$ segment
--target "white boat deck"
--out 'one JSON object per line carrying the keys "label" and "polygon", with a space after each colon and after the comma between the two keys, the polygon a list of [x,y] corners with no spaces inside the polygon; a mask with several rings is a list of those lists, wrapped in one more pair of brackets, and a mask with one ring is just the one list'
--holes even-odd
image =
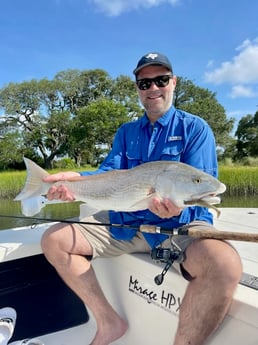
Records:
{"label": "white boat deck", "polygon": [[[218,219],[214,217],[214,223],[218,230],[232,231],[236,232],[253,233],[258,233],[258,208],[221,208],[221,215]],[[237,249],[242,259],[244,272],[251,274],[258,275],[258,243],[250,242],[235,241],[231,241],[232,245]]]}
{"label": "white boat deck", "polygon": [[[157,264],[151,260],[150,256],[145,254],[125,255],[118,258],[106,259],[99,259],[94,262],[95,271],[108,299],[117,311],[128,321],[129,330],[122,338],[112,344],[117,345],[155,345],[159,342],[163,345],[171,345],[178,321],[178,309],[183,297],[187,282],[173,269],[166,275],[163,284],[159,286],[155,285],[153,278],[162,271],[164,264]],[[222,345],[226,344],[243,345],[258,345],[258,291],[255,286],[249,287],[239,284],[234,296],[234,300],[228,314],[220,328],[208,341],[206,345]],[[24,228],[20,229],[1,231],[0,252],[0,261],[7,261],[41,253],[39,242],[41,235],[49,224],[33,229]],[[222,208],[220,218],[215,220],[215,225],[219,230],[258,233],[258,209],[240,209]],[[88,345],[93,338],[96,330],[94,318],[90,317],[89,323],[56,333],[40,336],[46,345]],[[244,272],[250,275],[254,283],[258,281],[258,243],[232,241],[232,243],[239,252],[243,262]]]}
{"label": "white boat deck", "polygon": [[[100,259],[95,262],[95,268],[100,280],[104,285],[107,280],[112,282],[105,290],[110,301],[115,307],[129,322],[130,328],[126,335],[112,344],[121,345],[141,344],[155,345],[162,340],[162,344],[172,345],[172,333],[176,330],[178,313],[175,306],[165,307],[160,300],[156,303],[148,303],[136,293],[132,294],[128,288],[128,280],[130,275],[139,280],[143,280],[143,287],[154,290],[158,297],[162,291],[172,295],[176,299],[181,299],[187,283],[174,270],[166,277],[163,284],[159,287],[152,284],[153,278],[163,267],[152,262],[147,255],[139,255],[129,256],[125,255],[120,258],[109,259],[109,262]],[[239,284],[230,310],[220,329],[213,335],[207,345],[235,344],[258,345],[258,290]],[[219,230],[258,233],[258,209],[236,209],[222,209],[221,217],[215,220],[215,225]],[[232,241],[232,243],[239,252],[243,261],[244,272],[256,277],[258,273],[258,243]],[[90,323],[76,328],[75,332],[79,335],[79,339],[91,339],[95,333],[95,325],[92,317]],[[75,345],[82,343],[73,338],[73,332],[68,332],[67,342],[62,342],[64,331],[60,335],[59,345],[67,345],[72,341]],[[49,335],[45,337],[46,344],[55,345],[58,338]]]}

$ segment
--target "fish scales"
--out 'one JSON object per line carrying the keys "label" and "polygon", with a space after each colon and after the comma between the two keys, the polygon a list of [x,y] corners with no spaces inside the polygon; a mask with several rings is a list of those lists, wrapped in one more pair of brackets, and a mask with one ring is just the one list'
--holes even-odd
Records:
{"label": "fish scales", "polygon": [[[114,170],[87,176],[79,176],[65,181],[61,181],[53,184],[66,184],[75,196],[76,201],[86,202],[88,210],[83,206],[83,212],[88,215],[93,214],[101,210],[128,211],[135,211],[147,209],[152,198],[157,197],[161,199],[168,198],[176,205],[183,208],[195,205],[199,205],[209,207],[213,204],[219,203],[220,199],[217,195],[224,192],[227,187],[217,179],[206,173],[184,163],[167,161],[155,161],[142,164],[131,169],[121,170]],[[47,204],[63,202],[59,200],[48,200],[45,196],[48,190],[52,184],[41,182],[49,174],[30,159],[24,158],[27,170],[27,177],[25,185],[23,189],[15,199],[21,201],[23,214],[29,216],[36,214]]]}
{"label": "fish scales", "polygon": [[[140,197],[147,196],[150,190],[153,185],[155,178],[147,176],[139,178],[139,174],[135,172],[131,174],[128,174],[129,170],[121,170],[119,171],[111,171],[103,173],[96,175],[90,175],[90,179],[87,179],[88,175],[84,180],[77,183],[66,181],[62,183],[67,185],[75,195],[79,197],[85,199],[81,201],[87,201],[87,199],[104,199],[109,200],[113,198],[119,198],[127,196],[128,199]],[[103,174],[105,174],[105,179],[103,179]],[[78,196],[82,194],[84,196]]]}

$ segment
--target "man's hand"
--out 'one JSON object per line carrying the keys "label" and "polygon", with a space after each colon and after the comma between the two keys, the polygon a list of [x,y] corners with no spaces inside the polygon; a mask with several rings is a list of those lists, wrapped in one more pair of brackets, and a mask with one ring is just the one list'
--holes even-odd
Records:
{"label": "man's hand", "polygon": [[[68,187],[60,183],[59,185],[54,185],[48,190],[47,197],[50,200],[75,201],[75,198],[73,194],[69,189]],[[53,174],[48,176],[43,179],[43,182],[50,183],[58,182],[68,180],[73,177],[81,176],[79,175],[81,174],[74,172],[59,172],[61,173]]]}
{"label": "man's hand", "polygon": [[176,206],[171,200],[167,199],[160,200],[160,199],[156,197],[152,199],[150,204],[149,206],[149,210],[161,218],[170,218],[175,216],[179,216],[182,211],[182,209]]}

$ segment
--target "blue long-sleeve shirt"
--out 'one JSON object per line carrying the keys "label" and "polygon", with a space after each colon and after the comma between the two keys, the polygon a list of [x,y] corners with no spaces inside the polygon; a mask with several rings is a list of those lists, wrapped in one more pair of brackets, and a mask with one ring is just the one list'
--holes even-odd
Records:
{"label": "blue long-sleeve shirt", "polygon": [[[123,124],[118,130],[114,139],[112,149],[100,167],[94,173],[99,173],[113,169],[129,169],[145,162],[161,160],[176,161],[180,161],[193,166],[217,178],[218,170],[215,140],[212,132],[209,126],[204,120],[199,117],[177,109],[172,106],[167,112],[152,125],[145,112],[142,118],[135,121]],[[110,222],[114,224],[124,224],[136,226],[143,224],[152,224],[166,228],[174,228],[190,222],[194,220],[202,220],[212,224],[213,220],[212,215],[206,207],[193,206],[184,209],[180,216],[169,218],[171,219],[162,219],[148,210],[133,212],[119,212],[109,211]],[[113,228],[110,229],[113,237],[123,240],[129,240],[135,235],[136,230],[125,228]],[[144,233],[145,238],[151,247],[158,246],[168,235]],[[92,173],[85,172],[80,175],[87,175]]]}

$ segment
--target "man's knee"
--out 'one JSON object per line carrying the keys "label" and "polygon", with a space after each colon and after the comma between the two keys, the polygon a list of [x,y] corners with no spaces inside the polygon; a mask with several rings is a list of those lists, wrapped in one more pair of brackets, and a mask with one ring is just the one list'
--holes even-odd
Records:
{"label": "man's knee", "polygon": [[232,285],[237,284],[241,277],[242,271],[242,266],[240,257],[236,250],[227,242],[216,240],[196,240],[186,249],[186,260],[183,265],[186,270],[193,278],[198,277],[205,277],[211,279],[217,279],[223,283]]}
{"label": "man's knee", "polygon": [[60,233],[63,226],[59,223],[52,226],[43,233],[41,240],[41,247],[43,252],[46,253],[51,252],[57,245],[62,235]]}

